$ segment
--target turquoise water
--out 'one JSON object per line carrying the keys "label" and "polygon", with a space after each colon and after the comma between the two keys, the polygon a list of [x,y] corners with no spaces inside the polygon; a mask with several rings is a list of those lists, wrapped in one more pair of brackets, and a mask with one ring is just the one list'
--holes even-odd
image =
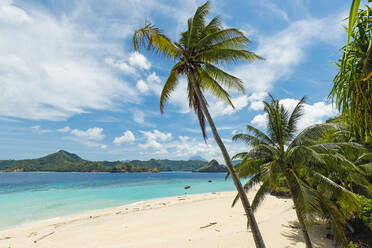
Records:
{"label": "turquoise water", "polygon": [[[202,173],[180,172],[145,173],[58,173],[50,172],[46,173],[38,172],[10,173],[0,172],[0,230],[23,224],[91,210],[117,206],[134,202],[156,198],[179,195],[234,190],[232,180],[224,181],[225,173]],[[183,189],[186,184],[192,187],[187,190]],[[207,180],[212,180],[211,184]]]}

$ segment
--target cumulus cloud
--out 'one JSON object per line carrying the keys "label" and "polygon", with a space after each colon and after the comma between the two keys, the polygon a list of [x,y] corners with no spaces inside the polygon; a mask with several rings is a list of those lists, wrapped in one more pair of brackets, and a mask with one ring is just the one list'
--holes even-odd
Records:
{"label": "cumulus cloud", "polygon": [[149,90],[149,88],[146,82],[142,80],[138,80],[136,86],[138,90],[142,93],[147,93]]}
{"label": "cumulus cloud", "polygon": [[129,58],[129,64],[132,66],[137,67],[143,70],[147,70],[151,68],[151,63],[147,60],[145,56],[140,53],[136,52],[133,53],[132,52]]}
{"label": "cumulus cloud", "polygon": [[63,133],[67,133],[71,131],[70,127],[68,126],[63,127],[65,128],[57,129],[57,131]]}
{"label": "cumulus cloud", "polygon": [[[240,66],[235,69],[232,74],[237,76],[245,82],[245,85],[250,92],[266,92],[271,89],[276,81],[290,77],[295,67],[305,60],[306,56],[305,50],[312,45],[315,41],[332,42],[338,41],[344,32],[341,21],[344,17],[344,13],[338,16],[330,16],[326,18],[317,18],[300,20],[292,23],[285,29],[275,34],[265,37],[258,37],[258,47],[255,52],[266,59],[260,62]],[[258,108],[254,103],[251,108]]]}
{"label": "cumulus cloud", "polygon": [[[298,128],[301,130],[309,126],[314,124],[318,124],[322,123],[325,119],[337,116],[339,111],[332,107],[332,104],[328,104],[324,102],[317,102],[313,104],[304,104],[304,113],[303,117],[299,120],[298,124]],[[258,114],[252,119],[251,124],[259,128],[265,128],[267,124],[267,114],[266,113],[262,114]],[[296,105],[297,105],[300,100],[287,98],[280,100],[280,104],[283,104],[286,109],[291,113]]]}
{"label": "cumulus cloud", "polygon": [[159,142],[166,142],[171,140],[172,139],[172,135],[173,134],[164,132],[164,133],[158,130],[154,129],[151,133],[151,131],[141,131],[141,132],[147,140],[147,142],[145,143],[139,144],[139,147],[143,149],[154,149],[156,154],[167,154],[168,152],[167,148],[162,144]]}
{"label": "cumulus cloud", "polygon": [[32,132],[40,134],[49,133],[52,131],[48,129],[43,129],[39,126],[41,125],[36,125],[31,127],[32,131]]}
{"label": "cumulus cloud", "polygon": [[[63,120],[77,113],[83,113],[90,109],[103,110],[115,108],[122,102],[137,102],[136,92],[106,66],[102,62],[90,49],[96,50],[100,45],[95,35],[87,35],[76,25],[70,22],[68,18],[57,19],[45,12],[32,8],[23,9],[15,5],[10,1],[2,1],[0,8],[0,64],[0,115],[38,120],[42,119],[49,120]],[[140,67],[141,55],[134,55],[133,64]],[[141,68],[150,66],[145,63]]]}
{"label": "cumulus cloud", "polygon": [[[276,81],[288,78],[292,75],[294,68],[306,59],[306,50],[316,42],[320,42],[331,43],[340,40],[344,31],[341,22],[344,16],[344,12],[337,16],[331,16],[324,18],[309,18],[293,22],[288,27],[277,33],[269,36],[262,36],[256,35],[258,40],[258,47],[254,52],[265,58],[265,60],[250,64],[235,67],[231,73],[242,79],[249,94],[248,96],[233,96],[231,100],[234,104],[236,108],[235,110],[225,103],[210,97],[207,98],[212,116],[217,116],[230,115],[249,106],[249,109],[256,111],[263,108],[262,102],[268,91],[272,89]],[[171,96],[170,103],[179,107],[181,113],[186,113],[190,112],[187,102],[187,85],[183,77]],[[264,4],[266,7],[270,7],[270,11],[280,16],[285,20],[289,20],[287,14],[272,2]]]}
{"label": "cumulus cloud", "polygon": [[63,139],[66,139],[74,141],[88,147],[94,147],[103,149],[103,150],[107,148],[107,145],[99,142],[105,138],[105,136],[103,133],[103,128],[95,127],[84,130],[76,129],[72,129],[68,126],[65,127],[60,129],[57,129],[58,132],[63,133],[69,134],[71,136],[63,137]]}
{"label": "cumulus cloud", "polygon": [[95,128],[90,128],[86,130],[84,130],[74,129],[70,131],[71,134],[77,137],[81,137],[86,138],[89,140],[101,140],[105,137],[103,133],[103,128],[93,127]]}
{"label": "cumulus cloud", "polygon": [[130,143],[134,141],[135,141],[135,137],[133,133],[129,130],[128,130],[124,132],[122,136],[118,137],[115,137],[113,141],[114,144],[119,145],[123,144],[124,143]]}
{"label": "cumulus cloud", "polygon": [[0,3],[0,22],[3,23],[9,23],[13,24],[18,25],[26,23],[30,23],[32,20],[30,16],[23,10],[12,5],[11,6],[12,1],[5,0]]}
{"label": "cumulus cloud", "polygon": [[172,134],[170,133],[162,132],[156,129],[154,129],[153,132],[149,131],[141,131],[141,132],[147,139],[148,140],[157,140],[164,141],[162,142],[168,141],[172,139]]}
{"label": "cumulus cloud", "polygon": [[[298,126],[302,129],[306,127],[314,124],[318,124],[322,123],[325,119],[337,116],[338,112],[336,108],[333,108],[332,104],[328,104],[324,102],[317,102],[311,105],[307,104],[304,104],[304,115],[302,119],[300,119],[299,124]],[[292,111],[299,101],[300,100],[286,98],[288,99],[284,99],[280,100],[280,103],[284,105],[290,111]]]}
{"label": "cumulus cloud", "polygon": [[248,98],[246,95],[243,95],[232,98],[231,97],[231,102],[232,102],[235,108],[236,109],[233,108],[229,105],[225,103],[226,102],[212,100],[212,103],[208,105],[210,105],[209,109],[212,116],[213,117],[226,115],[230,115],[242,109],[248,105]]}
{"label": "cumulus cloud", "polygon": [[104,62],[114,68],[121,70],[123,73],[128,74],[134,74],[136,73],[136,69],[133,67],[122,61],[115,60],[112,58],[105,58]]}
{"label": "cumulus cloud", "polygon": [[251,122],[252,125],[257,127],[258,128],[265,128],[267,124],[267,115],[266,113],[264,114],[259,114],[254,117]]}
{"label": "cumulus cloud", "polygon": [[144,112],[139,110],[135,110],[133,114],[133,120],[138,123],[141,124],[143,124],[145,121],[145,116]]}

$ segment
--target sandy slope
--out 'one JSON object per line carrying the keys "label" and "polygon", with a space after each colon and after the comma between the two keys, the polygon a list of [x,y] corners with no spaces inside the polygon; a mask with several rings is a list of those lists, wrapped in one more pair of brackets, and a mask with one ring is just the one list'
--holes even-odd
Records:
{"label": "sandy slope", "polygon": [[[223,192],[165,198],[129,205],[60,218],[55,220],[30,225],[0,232],[0,248],[7,248],[47,248],[134,248],[140,247],[163,248],[167,247],[171,248],[194,247],[212,248],[254,247],[252,235],[246,228],[246,222],[240,202],[232,209],[230,205],[235,194],[234,192]],[[305,247],[296,221],[295,212],[292,208],[291,200],[278,198],[268,195],[256,213],[257,220],[267,247]],[[316,225],[313,229],[312,238],[317,247],[331,247],[331,242],[324,238],[326,231],[324,225]],[[251,193],[248,198],[253,198]]]}

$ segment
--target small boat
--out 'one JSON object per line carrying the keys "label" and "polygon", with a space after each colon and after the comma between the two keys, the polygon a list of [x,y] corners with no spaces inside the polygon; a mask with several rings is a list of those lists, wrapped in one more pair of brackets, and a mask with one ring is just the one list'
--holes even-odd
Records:
{"label": "small boat", "polygon": [[183,188],[186,189],[188,189],[192,186],[187,185]]}

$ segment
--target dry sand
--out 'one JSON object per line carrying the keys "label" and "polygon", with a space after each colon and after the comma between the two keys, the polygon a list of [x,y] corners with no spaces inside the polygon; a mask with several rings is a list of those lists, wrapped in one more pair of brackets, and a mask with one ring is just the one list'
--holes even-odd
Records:
{"label": "dry sand", "polygon": [[[234,208],[230,208],[235,192],[222,192],[193,195],[189,195],[151,200],[144,202],[70,216],[44,222],[37,223],[0,232],[0,248],[140,248],[180,248],[187,247],[214,248],[255,247],[251,232],[246,227],[246,220],[240,201]],[[305,247],[295,214],[291,200],[268,195],[255,214],[265,242],[267,247]],[[311,233],[311,237],[316,247],[332,247],[331,241],[325,238],[327,231],[324,225],[315,225]],[[248,194],[251,200],[254,192]]]}

